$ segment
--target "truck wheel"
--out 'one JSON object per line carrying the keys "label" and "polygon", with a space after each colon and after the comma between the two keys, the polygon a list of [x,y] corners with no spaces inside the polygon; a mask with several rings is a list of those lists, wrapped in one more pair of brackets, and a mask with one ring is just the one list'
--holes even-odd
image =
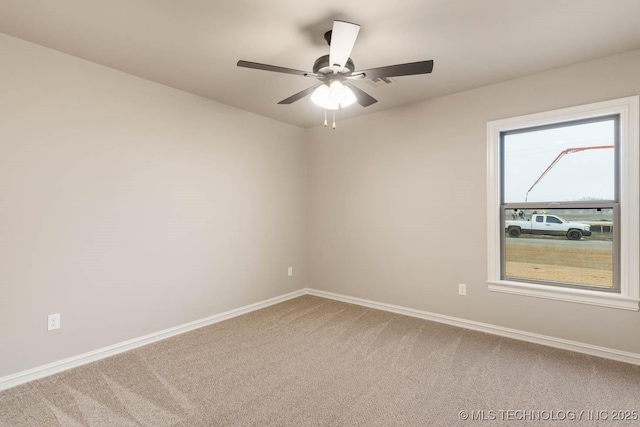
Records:
{"label": "truck wheel", "polygon": [[566,237],[571,240],[580,240],[582,237],[583,236],[581,231],[580,230],[572,229],[573,230],[569,230]]}
{"label": "truck wheel", "polygon": [[508,229],[508,234],[509,236],[515,238],[520,236],[521,232],[520,228],[516,227],[513,227]]}

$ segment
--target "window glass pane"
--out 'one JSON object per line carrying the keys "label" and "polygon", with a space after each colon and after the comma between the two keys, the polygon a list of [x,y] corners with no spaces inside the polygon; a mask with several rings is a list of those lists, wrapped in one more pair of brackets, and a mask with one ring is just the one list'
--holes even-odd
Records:
{"label": "window glass pane", "polygon": [[611,288],[614,284],[613,271],[613,209],[578,209],[526,210],[505,209],[505,236],[504,252],[505,258],[504,273],[505,279],[520,279]]}
{"label": "window glass pane", "polygon": [[556,127],[505,133],[503,137],[504,185],[504,203],[533,202],[559,202],[605,200],[615,200],[614,176],[614,146],[616,121],[612,118],[602,121],[573,124],[566,124]]}

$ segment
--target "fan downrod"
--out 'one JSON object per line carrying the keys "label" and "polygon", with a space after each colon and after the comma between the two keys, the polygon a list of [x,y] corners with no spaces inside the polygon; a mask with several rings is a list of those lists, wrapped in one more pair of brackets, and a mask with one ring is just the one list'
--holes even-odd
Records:
{"label": "fan downrod", "polygon": [[328,30],[324,35],[324,38],[328,45],[331,46],[331,44],[332,30]]}

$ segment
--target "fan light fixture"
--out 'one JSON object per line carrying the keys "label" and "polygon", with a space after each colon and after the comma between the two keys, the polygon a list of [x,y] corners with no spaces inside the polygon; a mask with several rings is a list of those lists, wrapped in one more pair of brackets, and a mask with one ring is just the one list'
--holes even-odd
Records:
{"label": "fan light fixture", "polygon": [[336,126],[335,121],[336,111],[347,107],[356,102],[364,108],[374,104],[378,101],[350,81],[353,79],[372,80],[431,73],[433,68],[433,60],[420,61],[362,70],[357,70],[350,56],[360,30],[360,25],[335,19],[331,30],[324,33],[324,38],[330,47],[329,54],[321,56],[314,62],[312,72],[241,60],[237,61],[237,66],[259,70],[290,74],[316,79],[321,81],[279,102],[280,105],[287,105],[295,102],[310,95],[313,102],[324,109],[325,119],[324,123],[327,127],[327,111],[331,111],[333,116],[333,130]]}
{"label": "fan light fixture", "polygon": [[351,105],[357,101],[356,97],[352,90],[344,85],[339,81],[333,81],[330,85],[324,84],[315,89],[310,99],[317,105],[327,110],[336,110],[340,108],[344,108]]}

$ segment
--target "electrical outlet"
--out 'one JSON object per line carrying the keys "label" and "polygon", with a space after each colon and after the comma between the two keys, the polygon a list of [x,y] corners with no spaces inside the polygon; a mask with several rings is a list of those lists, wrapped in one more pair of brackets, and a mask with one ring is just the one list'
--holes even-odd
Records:
{"label": "electrical outlet", "polygon": [[288,276],[293,276],[293,267],[288,267]]}
{"label": "electrical outlet", "polygon": [[60,329],[61,325],[60,320],[60,313],[56,313],[58,314],[52,314],[48,315],[48,329],[49,331],[53,330]]}
{"label": "electrical outlet", "polygon": [[464,296],[466,296],[466,284],[459,284],[459,288],[458,291],[459,295]]}

